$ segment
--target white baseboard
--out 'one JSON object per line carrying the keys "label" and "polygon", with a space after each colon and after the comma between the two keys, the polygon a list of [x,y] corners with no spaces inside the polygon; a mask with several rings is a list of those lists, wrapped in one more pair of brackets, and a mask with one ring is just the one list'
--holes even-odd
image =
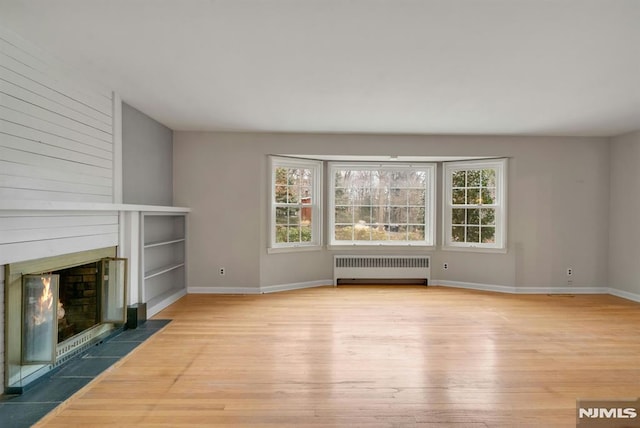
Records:
{"label": "white baseboard", "polygon": [[187,291],[190,294],[260,294],[261,292],[260,288],[255,287],[189,287]]}
{"label": "white baseboard", "polygon": [[629,292],[612,288],[608,289],[609,294],[622,298],[637,302],[640,302],[640,294],[634,293]]}
{"label": "white baseboard", "polygon": [[188,291],[184,289],[174,291],[170,291],[158,297],[147,302],[147,317],[149,318],[155,315],[187,294],[188,294]]}
{"label": "white baseboard", "polygon": [[276,285],[268,286],[264,286],[260,288],[262,293],[267,293],[284,291],[302,289],[307,288],[311,288],[321,286],[328,286],[333,285],[333,281],[331,278],[326,280],[320,280],[295,283]]}
{"label": "white baseboard", "polygon": [[609,288],[603,287],[520,287],[486,284],[462,282],[442,280],[433,280],[429,283],[435,286],[439,285],[449,287],[462,288],[467,289],[515,294],[612,294]]}
{"label": "white baseboard", "polygon": [[430,286],[439,286],[459,288],[477,290],[482,291],[486,291],[506,293],[516,293],[516,287],[505,286],[488,284],[474,283],[453,281],[443,280],[430,280],[429,283]]}
{"label": "white baseboard", "polygon": [[[429,281],[430,285],[448,287],[503,293],[516,294],[609,294],[636,302],[640,302],[640,294],[604,287],[519,287],[489,284],[475,283],[433,279]],[[320,280],[286,284],[257,287],[188,287],[187,294],[256,294],[269,293],[333,285],[333,279],[326,280]]]}

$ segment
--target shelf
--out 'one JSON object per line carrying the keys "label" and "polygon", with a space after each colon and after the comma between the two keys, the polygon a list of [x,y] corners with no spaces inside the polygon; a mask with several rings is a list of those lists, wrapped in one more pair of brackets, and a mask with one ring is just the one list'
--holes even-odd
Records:
{"label": "shelf", "polygon": [[185,266],[185,262],[181,262],[173,265],[166,266],[146,272],[145,271],[144,279],[146,280],[166,273],[171,271]]}
{"label": "shelf", "polygon": [[150,248],[167,245],[183,242],[185,242],[185,238],[180,238],[176,239],[164,241],[161,241],[149,243],[144,245],[144,249]]}

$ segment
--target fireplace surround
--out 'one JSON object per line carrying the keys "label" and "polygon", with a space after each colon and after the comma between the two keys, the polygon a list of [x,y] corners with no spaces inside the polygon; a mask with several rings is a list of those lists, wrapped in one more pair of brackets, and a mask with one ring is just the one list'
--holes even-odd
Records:
{"label": "fireplace surround", "polygon": [[105,337],[126,322],[126,297],[127,260],[116,258],[116,247],[105,248],[9,264],[5,266],[5,316],[6,328],[5,393],[20,393],[32,382],[64,362],[72,356]]}

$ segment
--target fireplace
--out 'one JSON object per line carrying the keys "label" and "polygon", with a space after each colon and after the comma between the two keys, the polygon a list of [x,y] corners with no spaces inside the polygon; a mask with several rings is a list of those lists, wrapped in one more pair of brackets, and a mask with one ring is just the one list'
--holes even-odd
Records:
{"label": "fireplace", "polygon": [[106,336],[126,322],[126,260],[115,257],[115,247],[5,265],[6,297],[5,295],[6,331],[5,385],[7,393],[20,393],[27,385],[80,351]]}

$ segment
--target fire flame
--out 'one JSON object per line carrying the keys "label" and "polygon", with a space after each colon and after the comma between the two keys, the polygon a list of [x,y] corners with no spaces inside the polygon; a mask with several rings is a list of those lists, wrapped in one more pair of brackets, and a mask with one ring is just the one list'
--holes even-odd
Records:
{"label": "fire flame", "polygon": [[43,286],[43,290],[38,302],[37,313],[33,315],[35,325],[38,325],[42,324],[52,317],[52,309],[54,297],[50,287],[51,283],[51,276],[42,276],[41,279]]}

